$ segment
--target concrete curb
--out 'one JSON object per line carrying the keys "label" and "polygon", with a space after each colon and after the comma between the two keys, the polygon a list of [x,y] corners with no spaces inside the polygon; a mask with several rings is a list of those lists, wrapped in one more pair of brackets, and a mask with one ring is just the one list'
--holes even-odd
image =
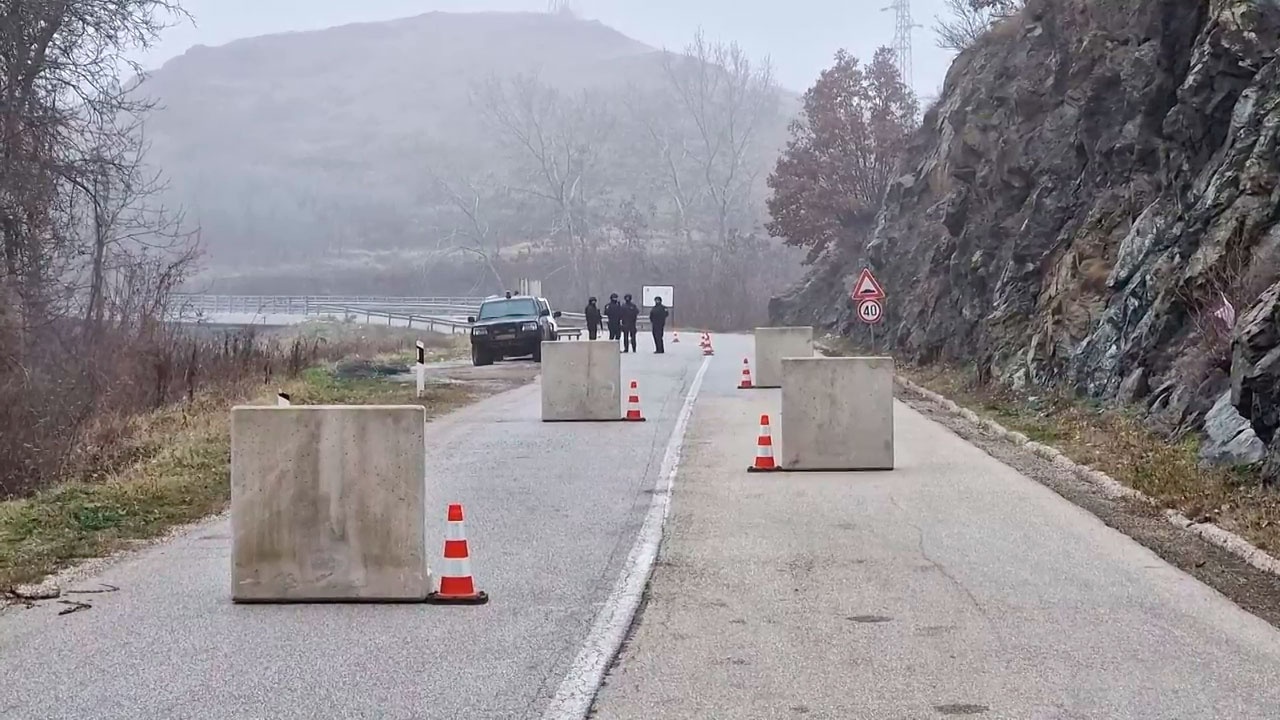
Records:
{"label": "concrete curb", "polygon": [[[895,384],[909,393],[937,404],[949,413],[960,417],[1015,445],[1023,446],[1038,456],[1070,471],[1083,481],[1088,482],[1109,498],[1134,500],[1155,507],[1159,507],[1155,500],[1141,492],[1122,484],[1105,473],[1075,462],[1056,449],[1031,440],[1024,434],[1008,430],[997,422],[987,419],[943,396],[900,376],[895,376]],[[1195,523],[1177,510],[1163,509],[1163,515],[1172,525],[1195,534],[1205,541],[1234,555],[1256,569],[1280,576],[1280,561],[1241,537],[1213,523]]]}

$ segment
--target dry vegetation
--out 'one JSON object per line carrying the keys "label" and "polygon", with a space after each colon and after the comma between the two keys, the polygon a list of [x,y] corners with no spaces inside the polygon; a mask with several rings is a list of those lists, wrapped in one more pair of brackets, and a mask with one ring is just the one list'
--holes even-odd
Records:
{"label": "dry vegetation", "polygon": [[[0,502],[0,594],[13,584],[32,581],[77,560],[100,556],[221,510],[229,498],[229,407],[240,402],[273,402],[278,387],[291,393],[295,403],[387,403],[422,404],[433,417],[469,401],[479,390],[456,384],[429,385],[425,398],[414,398],[414,384],[388,381],[381,376],[393,370],[406,370],[413,354],[413,338],[401,330],[341,327],[308,329],[291,337],[256,339],[248,352],[240,335],[224,340],[227,349],[214,364],[221,371],[190,398],[113,422],[113,436],[82,455],[85,461],[65,464],[61,475],[46,478],[45,487],[23,497]],[[430,343],[432,359],[459,355],[461,344],[438,336]],[[258,371],[270,365],[282,368],[265,385]],[[218,347],[218,340],[193,341],[205,348]],[[318,367],[307,367],[312,361],[324,363]],[[336,362],[324,362],[326,358],[345,358]]]}
{"label": "dry vegetation", "polygon": [[992,384],[978,383],[973,371],[936,365],[923,367],[899,367],[899,374],[1038,442],[1054,447],[1075,461],[1104,472],[1124,484],[1150,496],[1163,507],[1178,510],[1196,522],[1213,522],[1246,538],[1264,550],[1280,551],[1280,493],[1262,487],[1250,471],[1201,468],[1197,462],[1198,441],[1190,436],[1176,443],[1146,428],[1135,413],[1053,393],[1037,397],[1008,391]]}

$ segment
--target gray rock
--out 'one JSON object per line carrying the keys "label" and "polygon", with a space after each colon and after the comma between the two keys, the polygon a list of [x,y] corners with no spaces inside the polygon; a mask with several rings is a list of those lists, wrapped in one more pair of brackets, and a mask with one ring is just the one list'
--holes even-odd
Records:
{"label": "gray rock", "polygon": [[[1088,5],[1058,0],[1028,0],[1026,12],[1008,22],[1024,24],[992,35],[956,58],[939,101],[907,148],[899,174],[915,181],[891,184],[872,233],[817,262],[803,284],[769,306],[773,323],[815,323],[838,332],[856,326],[845,298],[852,278],[863,263],[873,267],[892,305],[879,334],[904,361],[981,363],[993,378],[1035,385],[1061,385],[1096,399],[1147,400],[1154,424],[1174,434],[1197,429],[1221,395],[1225,360],[1202,370],[1180,369],[1177,360],[1202,347],[1216,302],[1242,274],[1240,244],[1256,260],[1278,246],[1276,205],[1280,174],[1280,3],[1273,0],[1217,0],[1189,5],[1185,0],[1113,0]],[[1230,374],[1235,406],[1265,444],[1280,426],[1280,350],[1274,351],[1274,325],[1248,321],[1274,312],[1238,307],[1240,332]],[[1246,442],[1229,453],[1251,453],[1257,446]]]}
{"label": "gray rock", "polygon": [[1204,417],[1205,439],[1201,446],[1199,456],[1203,463],[1208,465],[1234,467],[1256,465],[1266,459],[1267,447],[1257,436],[1248,420],[1241,416],[1231,402],[1231,391],[1222,394]]}
{"label": "gray rock", "polygon": [[1279,434],[1280,426],[1280,280],[1261,295],[1259,299],[1238,321],[1232,342],[1232,401],[1242,416],[1248,418],[1259,437],[1268,443]]}

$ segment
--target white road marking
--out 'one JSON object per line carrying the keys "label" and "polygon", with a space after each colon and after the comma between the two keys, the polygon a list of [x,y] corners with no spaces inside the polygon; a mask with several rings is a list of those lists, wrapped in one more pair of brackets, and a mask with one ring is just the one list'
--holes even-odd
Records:
{"label": "white road marking", "polygon": [[682,453],[683,442],[694,403],[711,360],[706,356],[697,372],[678,415],[664,454],[656,487],[641,529],[614,588],[598,613],[580,652],[543,715],[543,720],[582,720],[587,716],[607,669],[623,643],[641,600],[659,550],[674,484]]}

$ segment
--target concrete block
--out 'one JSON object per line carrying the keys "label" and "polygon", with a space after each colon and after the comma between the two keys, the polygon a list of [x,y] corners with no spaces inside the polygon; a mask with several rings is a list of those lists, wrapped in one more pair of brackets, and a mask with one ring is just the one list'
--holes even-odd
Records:
{"label": "concrete block", "polygon": [[894,467],[893,418],[894,360],[888,357],[814,357],[782,359],[781,446],[781,467],[786,470],[888,470]]}
{"label": "concrete block", "polygon": [[795,357],[808,358],[814,356],[813,327],[762,327],[755,329],[755,386],[765,388],[776,388],[782,386],[782,358],[787,357]]}
{"label": "concrete block", "polygon": [[235,406],[231,416],[232,599],[237,602],[384,601],[424,600],[432,588],[426,543],[425,410],[420,406],[297,406]]}
{"label": "concrete block", "polygon": [[542,343],[541,379],[542,421],[615,421],[622,419],[622,393],[620,348],[617,341],[605,340],[546,342]]}

